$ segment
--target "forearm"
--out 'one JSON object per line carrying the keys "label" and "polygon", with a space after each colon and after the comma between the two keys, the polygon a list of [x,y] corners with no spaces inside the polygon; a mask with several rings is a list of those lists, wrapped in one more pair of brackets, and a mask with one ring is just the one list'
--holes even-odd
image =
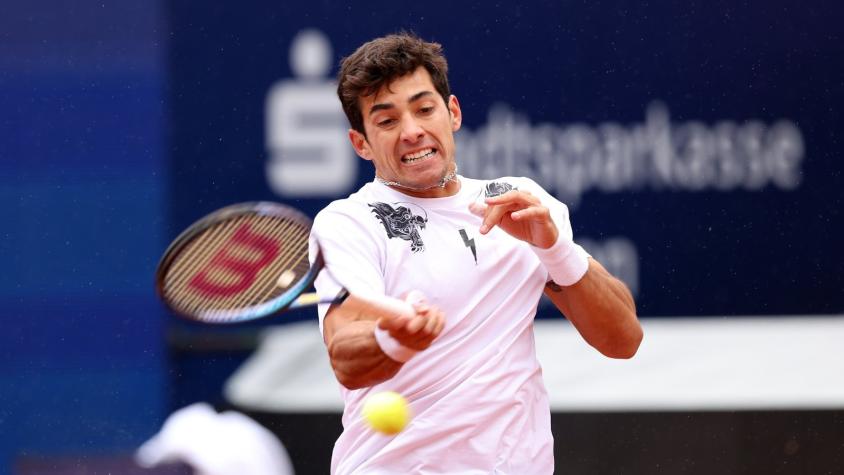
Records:
{"label": "forearm", "polygon": [[334,332],[328,344],[328,351],[331,364],[337,379],[341,384],[349,389],[356,389],[377,384],[394,376],[403,364],[389,358],[381,349],[374,336],[375,321],[369,320],[362,320],[348,323]]}
{"label": "forearm", "polygon": [[643,333],[636,314],[635,304],[629,291],[621,281],[609,274],[599,262],[589,258],[589,268],[582,278],[572,285],[564,287],[551,283],[546,287],[546,294],[563,314],[568,318],[588,343],[607,356],[615,358],[629,358],[635,354],[642,339]]}
{"label": "forearm", "polygon": [[[480,230],[481,234],[487,234],[493,226],[497,226],[512,236],[528,243],[546,270],[551,281],[546,287],[546,294],[563,314],[570,320],[587,342],[607,356],[617,358],[628,358],[634,355],[642,339],[642,331],[636,315],[635,305],[631,295],[623,283],[612,276],[595,260],[587,257],[587,253],[573,241],[567,208],[531,181],[527,184],[538,196],[527,190],[512,190],[497,196],[485,198],[484,205],[470,205],[470,211],[484,218]],[[544,197],[545,203],[539,198]]]}

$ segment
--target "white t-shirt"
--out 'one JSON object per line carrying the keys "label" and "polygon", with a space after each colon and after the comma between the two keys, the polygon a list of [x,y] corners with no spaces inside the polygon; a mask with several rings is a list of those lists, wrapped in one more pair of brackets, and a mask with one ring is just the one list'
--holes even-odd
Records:
{"label": "white t-shirt", "polygon": [[[348,198],[331,203],[316,216],[311,238],[318,241],[331,274],[322,271],[315,286],[322,296],[335,296],[342,282],[352,293],[357,289],[403,298],[410,290],[419,290],[447,316],[444,330],[428,349],[413,356],[394,377],[368,389],[348,390],[340,386],[345,403],[342,434],[336,442],[332,460],[332,474],[407,474],[411,473],[512,474],[553,474],[553,439],[550,426],[550,410],[541,370],[535,355],[533,320],[548,274],[528,245],[496,227],[484,236],[478,232],[482,219],[469,211],[469,204],[488,194],[499,194],[513,187],[531,192],[550,208],[562,235],[572,238],[567,208],[529,179],[508,177],[487,182],[459,177],[461,187],[458,193],[449,197],[425,199],[410,197],[377,182],[370,182]],[[368,394],[389,390],[398,392],[408,399],[414,417],[405,429],[393,437],[371,431],[361,419],[361,406]],[[320,307],[320,329],[328,306]]]}

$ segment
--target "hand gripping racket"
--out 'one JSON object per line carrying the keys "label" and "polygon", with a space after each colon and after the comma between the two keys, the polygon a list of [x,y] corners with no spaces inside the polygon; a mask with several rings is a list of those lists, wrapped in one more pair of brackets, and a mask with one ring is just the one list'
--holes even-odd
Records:
{"label": "hand gripping racket", "polygon": [[375,317],[405,316],[409,318],[416,314],[411,304],[388,296],[368,297],[353,295],[344,289],[333,299],[322,300],[314,293],[305,293],[325,265],[321,251],[317,250],[313,265],[309,265],[308,248],[311,220],[299,211],[284,205],[266,202],[236,204],[220,209],[201,219],[180,234],[166,250],[158,265],[156,276],[157,292],[166,305],[177,315],[200,322],[222,324],[250,321],[278,314],[286,310],[322,303],[336,303]]}

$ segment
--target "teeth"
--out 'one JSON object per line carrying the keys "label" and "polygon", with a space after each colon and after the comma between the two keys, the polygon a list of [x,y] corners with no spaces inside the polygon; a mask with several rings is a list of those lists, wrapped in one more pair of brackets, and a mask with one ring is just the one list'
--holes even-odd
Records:
{"label": "teeth", "polygon": [[434,151],[431,147],[427,149],[421,150],[416,152],[405,155],[402,159],[405,162],[412,162],[426,157],[434,153]]}

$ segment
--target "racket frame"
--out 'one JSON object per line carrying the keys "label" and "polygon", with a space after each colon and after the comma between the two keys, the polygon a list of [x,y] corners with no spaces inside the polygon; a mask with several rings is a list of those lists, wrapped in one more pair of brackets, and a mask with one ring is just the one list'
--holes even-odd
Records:
{"label": "racket frame", "polygon": [[[275,315],[289,308],[298,308],[325,302],[315,299],[310,294],[302,295],[305,290],[311,286],[324,265],[322,254],[318,249],[314,262],[303,276],[297,279],[296,283],[278,296],[266,302],[234,310],[215,310],[192,313],[176,307],[165,296],[165,277],[176,258],[198,237],[210,228],[223,222],[249,215],[277,217],[297,221],[309,230],[311,226],[311,219],[292,207],[276,203],[256,201],[236,204],[219,209],[198,220],[177,236],[165,251],[156,268],[155,286],[158,296],[169,310],[176,315],[191,321],[213,324],[233,324],[256,320]],[[341,293],[338,297],[327,302],[341,302],[348,294]]]}

